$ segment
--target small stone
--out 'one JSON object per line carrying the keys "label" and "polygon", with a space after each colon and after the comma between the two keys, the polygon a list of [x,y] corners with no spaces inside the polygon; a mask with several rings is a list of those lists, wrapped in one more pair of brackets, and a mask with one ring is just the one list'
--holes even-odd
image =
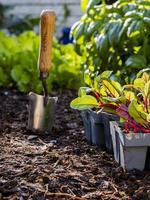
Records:
{"label": "small stone", "polygon": [[55,144],[50,142],[48,146],[51,147],[55,146],[53,145]]}
{"label": "small stone", "polygon": [[57,140],[51,140],[50,143],[56,144],[57,142]]}
{"label": "small stone", "polygon": [[68,128],[69,128],[73,129],[78,127],[78,124],[76,123],[67,123]]}
{"label": "small stone", "polygon": [[4,94],[6,96],[9,94],[8,91],[5,91]]}
{"label": "small stone", "polygon": [[109,182],[104,180],[105,181],[103,181],[101,186],[103,187],[101,188],[108,188],[109,186]]}
{"label": "small stone", "polygon": [[29,140],[33,140],[38,138],[38,136],[36,135],[30,135],[30,137],[29,135],[27,139]]}

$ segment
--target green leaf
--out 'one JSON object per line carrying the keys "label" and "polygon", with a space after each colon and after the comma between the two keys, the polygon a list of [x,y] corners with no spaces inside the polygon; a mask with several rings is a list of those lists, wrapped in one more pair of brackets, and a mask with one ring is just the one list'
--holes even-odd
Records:
{"label": "green leaf", "polygon": [[146,68],[141,70],[137,73],[136,77],[138,78],[142,76],[144,74],[142,73],[149,72],[150,72],[150,68]]}
{"label": "green leaf", "polygon": [[112,76],[113,71],[107,70],[106,70],[100,74],[100,78],[102,79],[103,78],[108,78],[106,79],[110,78],[111,74]]}
{"label": "green leaf", "polygon": [[148,25],[150,28],[150,18],[148,17],[144,17],[143,20],[147,26]]}
{"label": "green leaf", "polygon": [[124,16],[130,18],[131,17],[135,19],[139,19],[143,18],[143,13],[141,12],[137,12],[136,8],[135,10],[133,10],[126,12]]}
{"label": "green leaf", "polygon": [[99,91],[101,82],[103,78],[107,78],[106,79],[110,78],[111,74],[112,76],[113,71],[107,70],[103,72],[99,75],[94,78],[94,89],[97,91]]}
{"label": "green leaf", "polygon": [[139,105],[136,100],[132,100],[128,107],[128,111],[131,117],[133,117],[133,118],[136,122],[141,124],[141,125],[145,126],[146,122],[147,122],[147,118],[148,114],[143,111],[144,106],[143,105]]}
{"label": "green leaf", "polygon": [[78,41],[82,36],[83,38],[84,31],[85,23],[82,22],[79,24],[78,25],[75,30],[76,30],[76,33],[74,35],[75,40]]}
{"label": "green leaf", "polygon": [[96,45],[98,49],[99,53],[99,55],[103,58],[105,58],[106,57],[109,50],[109,42],[108,38],[106,34],[101,34],[96,40]]}
{"label": "green leaf", "polygon": [[129,27],[131,22],[132,22],[133,19],[131,18],[127,18],[124,22],[122,28],[121,27],[120,31],[118,35],[118,39],[119,41],[122,40],[123,37],[126,36],[126,32],[128,28]]}
{"label": "green leaf", "polygon": [[110,28],[107,34],[108,34],[109,42],[112,46],[117,46],[115,45],[119,44],[119,34],[121,30],[122,26],[122,21],[117,20],[119,21],[114,22],[113,26],[111,27]]}
{"label": "green leaf", "polygon": [[86,70],[84,73],[84,81],[86,85],[87,83],[87,85],[92,87],[92,80],[90,76],[89,70]]}
{"label": "green leaf", "polygon": [[150,104],[150,80],[145,84],[144,89],[144,94],[147,99],[147,102],[148,100]]}
{"label": "green leaf", "polygon": [[141,34],[142,29],[142,25],[143,25],[141,21],[135,20],[133,21],[132,22],[128,28],[127,32],[127,36],[131,38]]}
{"label": "green leaf", "polygon": [[87,11],[86,10],[88,4],[88,0],[81,0],[80,6],[83,13]]}
{"label": "green leaf", "polygon": [[134,85],[133,83],[134,88],[142,90],[144,89],[145,83],[143,79],[142,78],[138,78],[134,80]]}
{"label": "green leaf", "polygon": [[126,67],[130,67],[139,69],[147,67],[146,66],[146,60],[144,56],[140,55],[135,55],[131,56],[127,59],[125,63]]}
{"label": "green leaf", "polygon": [[88,6],[87,9],[88,11],[96,5],[97,5],[102,1],[100,0],[89,0]]}
{"label": "green leaf", "polygon": [[135,93],[131,91],[124,90],[124,94],[125,98],[126,99],[130,101],[133,101],[131,100],[136,99]]}
{"label": "green leaf", "polygon": [[85,95],[81,97],[79,97],[77,98],[72,101],[70,105],[72,107],[70,108],[81,110],[92,108],[99,107],[99,105],[95,97],[89,95]]}
{"label": "green leaf", "polygon": [[100,28],[102,24],[100,21],[95,21],[97,22],[93,21],[89,24],[89,25],[85,34],[89,37],[94,33],[98,31]]}
{"label": "green leaf", "polygon": [[102,81],[102,85],[103,85],[106,91],[106,93],[107,93],[112,97],[117,98],[115,97],[120,97],[122,94],[122,89],[121,85],[117,82],[112,80],[107,79],[103,79]]}

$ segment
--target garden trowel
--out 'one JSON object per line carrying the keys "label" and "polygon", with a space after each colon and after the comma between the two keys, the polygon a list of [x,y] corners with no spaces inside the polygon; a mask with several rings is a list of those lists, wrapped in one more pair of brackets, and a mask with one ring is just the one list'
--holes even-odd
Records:
{"label": "garden trowel", "polygon": [[43,10],[41,14],[40,21],[40,33],[41,37],[39,53],[38,66],[41,82],[42,80],[43,91],[44,89],[44,94],[43,96],[32,92],[30,92],[29,97],[29,102],[30,100],[29,107],[29,111],[28,128],[33,130],[37,130],[41,132],[47,132],[47,133],[51,132],[53,124],[54,118],[54,113],[55,105],[57,101],[58,97],[49,97],[47,87],[46,80],[49,74],[50,68],[51,68],[52,46],[53,37],[55,22],[55,13],[52,11],[47,10]]}

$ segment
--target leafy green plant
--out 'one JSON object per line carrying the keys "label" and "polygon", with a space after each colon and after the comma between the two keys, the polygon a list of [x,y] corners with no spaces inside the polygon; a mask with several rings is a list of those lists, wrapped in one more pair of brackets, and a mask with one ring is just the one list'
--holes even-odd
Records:
{"label": "leafy green plant", "polygon": [[[140,71],[137,75],[136,79],[135,79],[133,84],[124,86],[127,88],[128,88],[128,86],[134,95],[132,99],[131,97],[131,102],[128,106],[128,107],[122,104],[121,105],[118,109],[117,112],[119,116],[125,120],[125,129],[127,133],[130,129],[133,129],[135,133],[140,131],[150,133],[150,74],[149,75],[148,71],[150,72],[150,68],[148,68],[148,69]],[[134,94],[133,92],[134,90]]]}
{"label": "leafy green plant", "polygon": [[133,131],[135,133],[141,132],[146,133],[150,133],[150,73],[149,75],[150,68],[146,68],[148,69],[141,70],[137,75],[132,84],[122,86],[119,82],[115,81],[111,78],[112,72],[110,71],[105,71],[94,79],[94,85],[91,80],[90,85],[93,87],[81,87],[79,90],[79,97],[73,100],[70,104],[72,108],[80,110],[89,109],[95,109],[115,114],[119,116],[121,121],[125,124],[125,132]]}
{"label": "leafy green plant", "polygon": [[134,0],[130,1],[122,0],[118,1],[111,5],[106,5],[104,0],[102,4],[98,5],[99,1],[91,0],[88,5],[85,13],[78,22],[75,23],[72,28],[72,34],[74,38],[75,47],[78,54],[83,56],[86,70],[88,67],[91,78],[103,71],[112,69],[114,72],[121,71],[121,75],[126,82],[129,82],[129,78],[132,79],[134,73],[145,67],[150,65],[150,58],[149,54],[150,50],[150,0]]}
{"label": "leafy green plant", "polygon": [[86,75],[85,78],[85,82],[90,86],[88,87],[80,87],[78,94],[79,97],[73,100],[70,105],[71,105],[71,107],[75,109],[82,110],[91,108],[98,109],[103,109],[103,111],[104,111],[116,114],[116,110],[118,107],[119,98],[121,103],[123,98],[123,89],[119,83],[113,80],[114,76],[114,74],[112,74],[112,71],[104,71],[104,72],[94,78],[94,80],[90,79],[90,76]]}
{"label": "leafy green plant", "polygon": [[[34,91],[40,93],[42,89],[41,83],[39,79],[39,74],[37,68],[37,63],[39,43],[39,37],[33,31],[25,32],[18,36],[11,35],[7,36],[5,33],[0,33],[0,41],[1,39],[0,48],[0,86],[7,87],[17,87],[20,91],[25,92]],[[49,76],[47,81],[48,85],[48,89],[50,92],[53,86],[61,88],[72,88],[74,89],[79,87],[82,81],[81,58],[75,53],[73,45],[69,44],[70,45],[61,45],[54,39],[53,48],[52,65],[52,69]]]}

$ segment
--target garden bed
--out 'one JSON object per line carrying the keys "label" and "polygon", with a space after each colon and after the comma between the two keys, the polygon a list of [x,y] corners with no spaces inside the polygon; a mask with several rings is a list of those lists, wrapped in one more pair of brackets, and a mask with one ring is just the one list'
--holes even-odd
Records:
{"label": "garden bed", "polygon": [[27,125],[28,113],[27,111],[28,99],[26,95],[19,94],[14,91],[1,90],[0,93],[0,175],[0,199],[18,200],[24,200],[28,199],[39,200],[54,199],[52,200],[63,199],[81,199],[79,200],[88,199],[94,200],[97,199],[107,199],[142,200],[146,200],[150,199],[150,172],[134,170],[126,173],[122,169],[114,160],[112,156],[106,153],[105,150],[87,144],[84,134],[83,126],[79,112],[70,108],[69,104],[76,94],[71,91],[58,92],[52,95],[58,95],[59,99],[56,110],[56,117],[55,124],[52,135],[39,135],[37,136],[32,132],[26,129]]}

